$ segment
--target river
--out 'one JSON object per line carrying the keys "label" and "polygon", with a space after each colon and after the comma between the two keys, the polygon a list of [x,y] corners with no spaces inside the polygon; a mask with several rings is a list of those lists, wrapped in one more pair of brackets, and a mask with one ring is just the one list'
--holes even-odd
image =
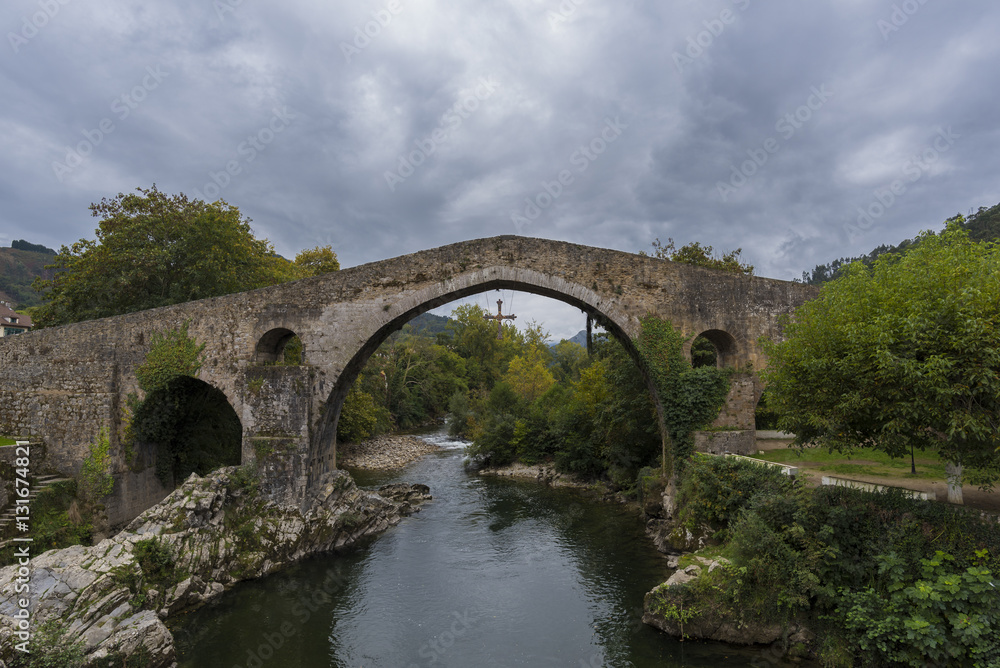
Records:
{"label": "river", "polygon": [[278,574],[241,584],[203,608],[170,623],[177,640],[179,668],[282,667],[392,668],[443,667],[607,667],[745,666],[762,657],[759,649],[735,648],[715,643],[679,642],[640,622],[643,594],[670,575],[665,560],[645,537],[641,520],[620,507],[590,500],[580,490],[547,488],[536,483],[467,475],[462,466],[462,444],[439,434],[424,437],[445,448],[392,473],[355,472],[358,485],[372,488],[395,480],[428,484],[434,497],[421,511],[353,552],[313,558]]}

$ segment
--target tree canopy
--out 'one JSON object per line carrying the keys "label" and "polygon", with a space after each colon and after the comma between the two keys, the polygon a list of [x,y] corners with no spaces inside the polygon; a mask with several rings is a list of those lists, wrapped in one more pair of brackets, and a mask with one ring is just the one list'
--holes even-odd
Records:
{"label": "tree canopy", "polygon": [[122,194],[89,206],[93,216],[100,218],[95,240],[82,239],[68,247],[63,245],[50,267],[58,271],[51,280],[38,279],[36,286],[48,300],[34,313],[36,324],[49,326],[105,317],[262,287],[308,275],[303,268],[276,255],[269,240],[255,238],[248,218],[243,217],[237,208],[220,201],[211,204],[181,195],[167,196],[154,186],[148,189],[138,188],[136,193]]}
{"label": "tree canopy", "polygon": [[768,384],[769,406],[777,412],[779,427],[796,434],[799,443],[820,443],[839,450],[866,444],[898,457],[907,453],[912,445],[918,448],[939,447],[944,458],[971,469],[970,481],[986,484],[1000,477],[1000,319],[1000,246],[974,242],[957,219],[940,234],[922,233],[907,253],[882,255],[871,264],[853,263],[841,277],[823,285],[819,298],[803,305],[785,325],[785,340],[766,344],[770,364],[764,375]]}
{"label": "tree canopy", "polygon": [[[654,249],[653,257],[678,262],[682,262],[740,274],[753,275],[754,266],[741,261],[740,256],[742,252],[741,248],[725,253],[720,258],[713,254],[713,249],[712,245],[704,246],[696,241],[677,249],[672,238],[668,238],[668,242],[664,245],[658,238],[651,243]],[[639,255],[648,255],[644,251],[640,251]]]}
{"label": "tree canopy", "polygon": [[306,249],[299,252],[293,263],[306,275],[312,276],[339,271],[340,267],[339,261],[336,254],[330,245],[322,247],[318,246],[312,249]]}

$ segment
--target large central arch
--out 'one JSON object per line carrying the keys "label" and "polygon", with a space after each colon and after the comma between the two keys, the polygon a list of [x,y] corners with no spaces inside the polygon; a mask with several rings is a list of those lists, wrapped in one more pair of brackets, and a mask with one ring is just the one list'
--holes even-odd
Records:
{"label": "large central arch", "polygon": [[425,312],[468,296],[496,289],[510,289],[552,298],[578,308],[592,317],[620,341],[642,371],[660,418],[660,428],[663,435],[662,407],[655,385],[650,378],[632,340],[639,330],[639,319],[617,309],[614,302],[605,298],[593,290],[574,282],[533,270],[507,267],[489,267],[482,270],[462,275],[444,284],[432,286],[411,295],[386,309],[386,316],[361,344],[340,373],[326,400],[313,448],[313,461],[319,464],[311,473],[322,473],[336,467],[336,439],[337,425],[344,400],[352,385],[370,357],[391,334],[399,330],[409,321]]}

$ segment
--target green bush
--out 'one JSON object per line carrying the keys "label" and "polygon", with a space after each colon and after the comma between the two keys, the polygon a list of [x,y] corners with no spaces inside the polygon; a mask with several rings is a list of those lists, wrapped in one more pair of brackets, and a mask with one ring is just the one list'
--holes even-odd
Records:
{"label": "green bush", "polygon": [[80,473],[81,485],[81,490],[86,498],[93,501],[98,501],[111,494],[114,487],[114,478],[111,473],[110,450],[109,434],[106,428],[102,428],[96,440],[90,443],[88,447],[88,453],[83,462]]}
{"label": "green bush", "polygon": [[359,442],[383,433],[389,429],[391,417],[387,409],[381,405],[368,393],[353,387],[345,398],[337,425],[337,442]]}
{"label": "green bush", "polygon": [[148,583],[172,583],[175,578],[175,560],[173,551],[167,543],[159,538],[152,538],[138,541],[133,545],[133,555],[142,570],[143,575]]}
{"label": "green bush", "polygon": [[877,558],[879,571],[889,579],[885,592],[869,586],[856,591],[843,590],[837,613],[842,619],[848,638],[864,651],[895,663],[920,668],[931,662],[936,665],[967,665],[983,667],[1000,665],[1000,593],[997,589],[1000,584],[989,569],[978,564],[960,569],[951,555],[938,551],[933,558],[921,560],[921,577],[915,581],[907,579],[902,559],[893,553]]}
{"label": "green bush", "polygon": [[78,668],[84,664],[85,646],[82,638],[72,642],[68,636],[68,627],[61,619],[53,619],[40,625],[29,642],[29,653],[16,652],[8,665],[12,668]]}
{"label": "green bush", "polygon": [[680,523],[707,523],[719,530],[715,536],[726,541],[721,549],[732,558],[733,566],[714,573],[714,580],[696,583],[697,598],[688,604],[723,611],[738,622],[754,619],[785,625],[797,618],[821,634],[818,650],[825,665],[844,665],[849,653],[871,665],[923,665],[928,658],[940,665],[995,666],[1000,659],[1000,595],[993,574],[1000,571],[1000,524],[971,510],[915,500],[896,490],[874,493],[839,487],[820,487],[812,491],[790,482],[774,470],[733,459],[699,456],[684,473],[678,495]]}
{"label": "green bush", "polygon": [[678,505],[683,519],[692,525],[706,524],[720,531],[719,539],[725,539],[730,523],[737,519],[740,513],[759,497],[779,497],[790,494],[797,484],[774,467],[759,465],[732,458],[696,454],[684,472],[678,491]]}

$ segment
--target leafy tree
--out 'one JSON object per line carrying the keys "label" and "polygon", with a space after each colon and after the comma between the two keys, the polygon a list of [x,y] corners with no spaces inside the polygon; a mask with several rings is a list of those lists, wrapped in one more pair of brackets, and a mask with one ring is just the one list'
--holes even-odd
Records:
{"label": "leafy tree", "polygon": [[300,268],[275,255],[270,242],[254,237],[249,219],[242,217],[238,209],[220,201],[210,204],[181,195],[167,196],[154,186],[149,189],[138,188],[136,193],[122,194],[89,206],[93,216],[100,218],[95,241],[85,239],[61,248],[50,268],[58,271],[51,280],[37,279],[35,286],[48,301],[35,312],[37,324],[50,326],[115,315],[266,286],[301,276]]}
{"label": "leafy tree", "polygon": [[390,416],[387,409],[378,403],[372,395],[356,388],[352,388],[345,399],[337,425],[337,437],[339,442],[359,442],[372,437],[387,430],[390,422]]}
{"label": "leafy tree", "polygon": [[556,380],[560,382],[567,382],[579,379],[581,370],[585,367],[588,362],[587,350],[579,344],[564,339],[551,348],[551,352],[553,359],[553,363],[550,369]]}
{"label": "leafy tree", "polygon": [[340,271],[340,264],[336,255],[331,246],[328,245],[323,247],[318,246],[312,249],[306,249],[299,252],[294,261],[294,265],[300,269],[307,276],[313,276]]}
{"label": "leafy tree", "polygon": [[712,366],[717,366],[718,353],[713,343],[705,337],[699,336],[692,342],[691,351],[691,361],[693,367]]}
{"label": "leafy tree", "polygon": [[[713,256],[713,246],[703,246],[697,241],[688,244],[678,249],[670,237],[665,245],[657,238],[652,244],[654,250],[653,257],[678,262],[682,262],[715,269],[741,274],[752,275],[755,266],[744,263],[740,260],[741,248],[725,253],[720,257]],[[645,251],[640,251],[639,255],[646,255]]]}
{"label": "leafy tree", "polygon": [[455,309],[446,328],[452,333],[449,348],[466,360],[468,385],[470,389],[490,389],[499,381],[511,359],[518,354],[525,338],[512,323],[504,321],[503,326],[503,339],[497,339],[497,326],[494,322],[485,320],[484,316],[490,315],[477,304],[464,304]]}
{"label": "leafy tree", "polygon": [[856,263],[841,277],[822,286],[820,297],[802,306],[785,326],[785,340],[765,344],[770,363],[765,373],[769,394],[768,405],[779,414],[779,428],[797,434],[797,443],[820,443],[839,450],[865,444],[882,450],[893,456],[904,456],[912,446],[923,449],[937,446],[945,459],[973,469],[975,482],[986,485],[1000,477],[1000,419],[1000,247],[972,241],[956,220],[942,234],[923,233],[905,256],[883,255],[870,266]]}
{"label": "leafy tree", "polygon": [[525,356],[516,356],[510,361],[507,372],[503,375],[503,380],[521,397],[529,403],[534,401],[546,392],[555,381],[552,373],[548,370],[543,362],[540,354],[533,350]]}

